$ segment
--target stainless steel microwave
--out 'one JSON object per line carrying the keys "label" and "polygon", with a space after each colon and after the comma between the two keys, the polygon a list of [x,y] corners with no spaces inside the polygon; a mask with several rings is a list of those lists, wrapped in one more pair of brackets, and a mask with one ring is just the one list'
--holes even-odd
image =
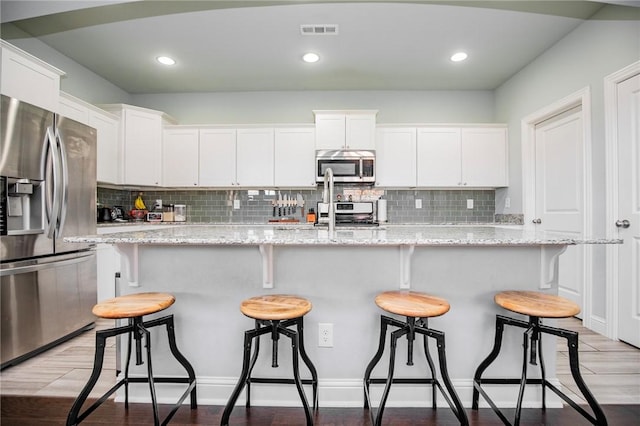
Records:
{"label": "stainless steel microwave", "polygon": [[316,182],[323,182],[326,169],[331,168],[333,172],[334,182],[359,183],[375,183],[375,150],[318,150],[316,153]]}

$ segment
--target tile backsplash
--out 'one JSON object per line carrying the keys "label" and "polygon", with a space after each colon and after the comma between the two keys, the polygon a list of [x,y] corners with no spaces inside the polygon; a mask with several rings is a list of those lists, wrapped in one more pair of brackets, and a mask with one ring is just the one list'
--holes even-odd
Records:
{"label": "tile backsplash", "polygon": [[[345,201],[351,194],[355,202],[361,197],[368,200],[375,199],[380,195],[387,199],[387,212],[389,223],[493,223],[495,219],[495,190],[381,190],[375,189],[364,191],[345,186],[336,185],[335,194],[341,194]],[[187,204],[187,222],[206,223],[264,223],[273,217],[273,202],[277,197],[278,191],[273,195],[268,194],[263,190],[255,191],[257,196],[246,190],[151,190],[143,189],[143,198],[149,210],[153,208],[156,199],[161,199],[163,204]],[[98,187],[97,201],[104,206],[122,205],[126,211],[130,210],[140,190],[104,188]],[[305,213],[310,208],[316,208],[316,203],[322,199],[322,188],[303,190],[280,190],[281,195],[294,199],[300,193],[305,201]],[[299,207],[294,216],[304,222]],[[416,200],[421,200],[422,208],[416,208]],[[467,208],[468,200],[472,200],[473,208]],[[239,208],[234,209],[234,205],[239,203]]]}

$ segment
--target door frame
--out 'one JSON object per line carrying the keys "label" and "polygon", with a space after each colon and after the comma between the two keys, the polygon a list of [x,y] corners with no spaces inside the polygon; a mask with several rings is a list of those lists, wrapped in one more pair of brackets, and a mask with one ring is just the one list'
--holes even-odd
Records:
{"label": "door frame", "polygon": [[[523,210],[525,227],[530,227],[535,215],[536,200],[535,165],[535,129],[536,125],[550,118],[581,105],[584,156],[583,157],[583,207],[584,217],[582,233],[586,237],[590,237],[592,232],[592,165],[591,110],[591,88],[587,86],[522,118],[521,124],[523,195]],[[598,330],[603,319],[592,317],[591,301],[592,297],[592,263],[593,251],[591,245],[586,244],[583,248],[584,287],[582,297],[582,303],[583,323],[585,327]]]}
{"label": "door frame", "polygon": [[[618,144],[617,123],[618,117],[617,100],[617,84],[640,73],[640,60],[609,75],[604,78],[605,139],[606,177],[606,238],[618,238],[617,229],[614,224],[618,216]],[[606,329],[603,334],[612,340],[618,340],[619,282],[618,260],[619,248],[616,244],[606,246],[606,312],[607,318]]]}

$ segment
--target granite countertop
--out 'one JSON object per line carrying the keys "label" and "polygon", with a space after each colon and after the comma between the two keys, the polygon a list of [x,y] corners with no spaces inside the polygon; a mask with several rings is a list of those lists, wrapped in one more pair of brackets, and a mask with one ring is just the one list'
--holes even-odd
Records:
{"label": "granite countertop", "polygon": [[192,225],[167,226],[166,228],[73,237],[65,237],[65,242],[88,243],[132,244],[185,245],[343,245],[376,246],[391,245],[442,246],[517,246],[583,244],[610,244],[623,243],[618,239],[592,238],[577,237],[573,234],[543,232],[521,226],[505,225],[387,225],[383,227],[359,228],[337,228],[334,236],[330,237],[327,229],[306,224],[300,225],[260,225],[256,224],[240,225]]}

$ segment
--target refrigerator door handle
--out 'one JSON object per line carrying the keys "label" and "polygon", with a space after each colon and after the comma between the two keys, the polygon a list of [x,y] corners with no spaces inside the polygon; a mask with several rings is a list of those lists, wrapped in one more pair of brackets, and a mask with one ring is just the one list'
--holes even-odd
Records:
{"label": "refrigerator door handle", "polygon": [[[47,184],[47,214],[48,218],[47,229],[47,237],[53,239],[58,221],[58,217],[60,210],[60,191],[61,169],[60,158],[56,145],[56,138],[52,127],[48,127],[46,133],[45,139],[48,146],[48,155],[51,160],[53,171],[49,173],[45,177]],[[53,184],[50,183],[53,179]]]}
{"label": "refrigerator door handle", "polygon": [[66,221],[68,201],[68,178],[69,174],[65,144],[58,129],[56,127],[55,134],[56,144],[58,148],[57,152],[60,158],[61,172],[61,179],[57,181],[60,188],[60,205],[58,215],[58,224],[56,228],[57,235],[61,235]]}
{"label": "refrigerator door handle", "polygon": [[80,263],[90,260],[90,257],[95,255],[95,252],[91,252],[86,254],[63,260],[54,261],[34,264],[33,263],[25,262],[26,266],[14,266],[10,268],[0,269],[0,276],[8,276],[25,273],[29,273],[53,268],[62,266]]}

